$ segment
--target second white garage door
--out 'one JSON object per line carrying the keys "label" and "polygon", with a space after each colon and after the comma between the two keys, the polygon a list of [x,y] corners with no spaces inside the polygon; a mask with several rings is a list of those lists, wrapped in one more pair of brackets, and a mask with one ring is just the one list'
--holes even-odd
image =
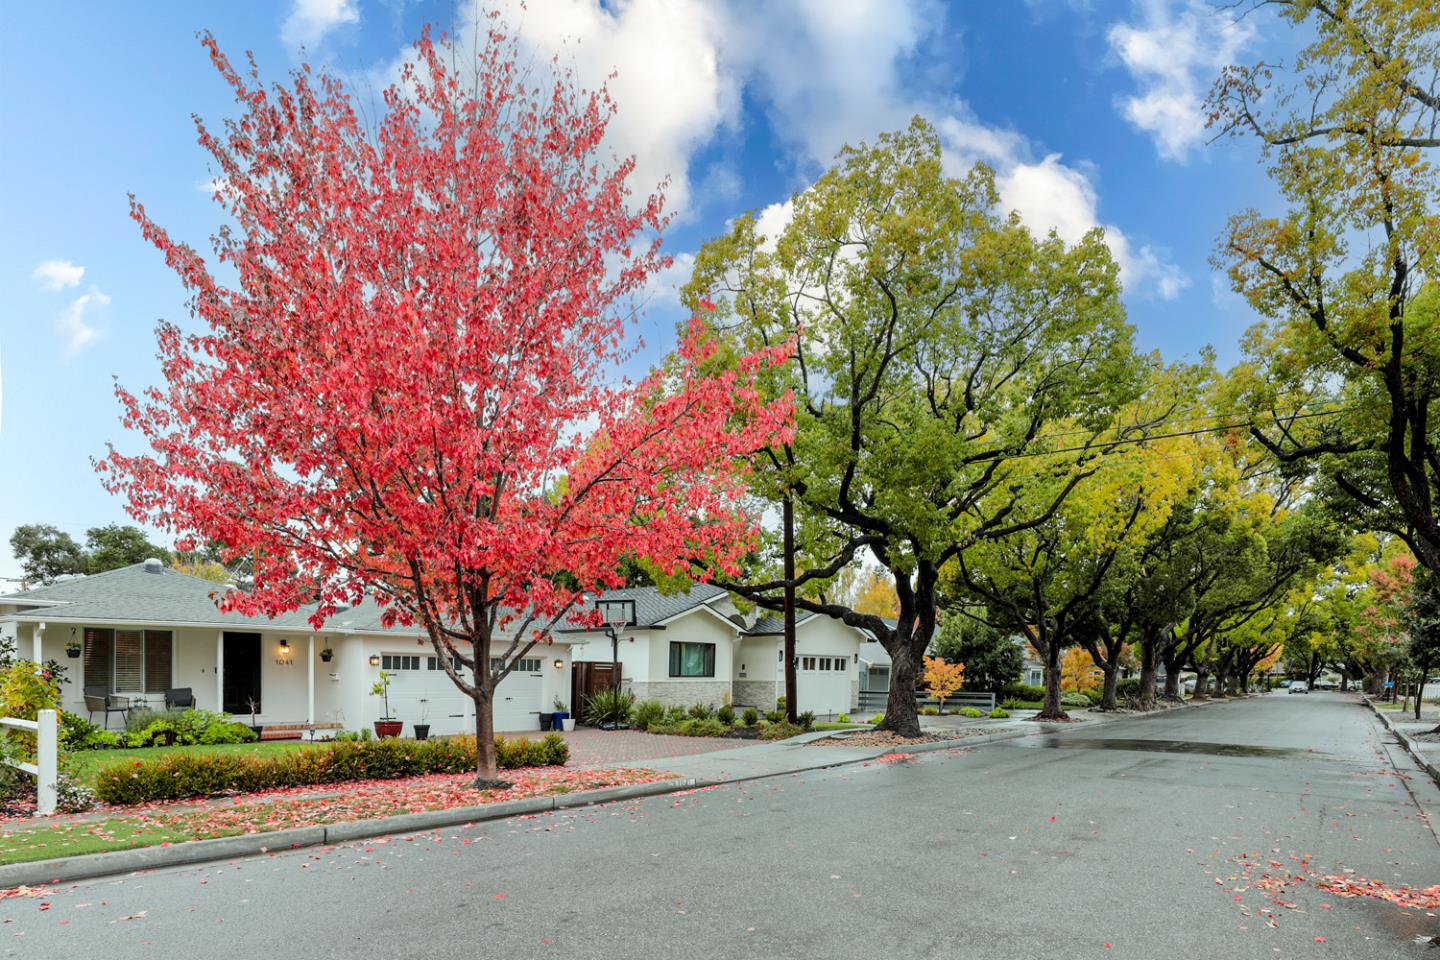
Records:
{"label": "second white garage door", "polygon": [[797,692],[797,710],[801,712],[810,711],[820,716],[846,713],[851,710],[851,677],[850,658],[803,655],[799,659],[799,667],[796,678]]}
{"label": "second white garage door", "polygon": [[[431,736],[473,732],[473,722],[467,720],[469,699],[457,689],[442,668],[429,662],[435,658],[423,656],[400,659],[398,655],[387,655],[386,661],[407,667],[418,660],[418,668],[386,670],[393,676],[390,695],[391,712],[406,723],[405,735],[412,735],[411,725],[426,715],[431,728]],[[520,668],[505,678],[497,688],[494,706],[494,729],[498,732],[539,730],[538,712],[543,708],[541,660],[521,660]]]}

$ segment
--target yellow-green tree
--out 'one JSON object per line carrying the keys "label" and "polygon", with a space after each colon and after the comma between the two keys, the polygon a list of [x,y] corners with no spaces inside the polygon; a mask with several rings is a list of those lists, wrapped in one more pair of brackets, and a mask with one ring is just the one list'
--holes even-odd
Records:
{"label": "yellow-green tree", "polygon": [[1301,48],[1285,67],[1266,63],[1226,69],[1211,94],[1213,124],[1256,142],[1287,207],[1280,213],[1245,210],[1233,216],[1216,255],[1235,287],[1265,320],[1247,335],[1239,395],[1256,424],[1250,432],[1282,462],[1313,468],[1319,494],[1344,511],[1355,528],[1385,531],[1407,543],[1422,566],[1440,571],[1440,241],[1440,178],[1434,166],[1440,123],[1440,5],[1430,0],[1272,0],[1254,5],[1275,11],[1298,32]]}

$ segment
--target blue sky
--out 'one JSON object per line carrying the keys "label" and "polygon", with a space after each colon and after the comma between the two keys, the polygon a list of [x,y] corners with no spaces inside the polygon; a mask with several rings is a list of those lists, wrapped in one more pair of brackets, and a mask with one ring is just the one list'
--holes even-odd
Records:
{"label": "blue sky", "polygon": [[[955,169],[980,160],[996,167],[1004,201],[1036,229],[1056,228],[1067,239],[1103,225],[1126,282],[1126,303],[1142,346],[1178,360],[1211,343],[1225,364],[1252,318],[1207,263],[1229,212],[1274,202],[1251,143],[1206,143],[1201,100],[1220,64],[1259,59],[1293,43],[1280,22],[1260,15],[1235,23],[1200,0],[794,0],[532,0],[510,18],[528,48],[559,53],[592,85],[608,75],[620,110],[610,133],[617,152],[636,155],[645,183],[668,175],[676,221],[665,242],[676,261],[642,326],[650,358],[667,348],[677,313],[668,289],[686,277],[687,256],[740,211],[758,210],[763,222],[782,222],[787,198],[821,172],[838,147],[903,125],[917,112],[936,123]],[[0,558],[0,578],[18,574],[7,540],[16,523],[50,522],[82,539],[86,527],[128,519],[101,487],[89,461],[110,442],[135,450],[118,421],[112,378],[136,389],[158,381],[152,330],[157,318],[185,318],[181,287],[128,218],[127,194],[133,191],[173,234],[200,245],[219,222],[190,114],[217,122],[234,109],[194,35],[209,28],[233,58],[251,49],[268,79],[281,79],[301,48],[364,89],[378,89],[424,23],[464,28],[476,14],[469,0],[256,0],[244,3],[161,0],[123,4],[98,1],[76,5],[0,4],[0,275],[5,297],[0,322]]]}

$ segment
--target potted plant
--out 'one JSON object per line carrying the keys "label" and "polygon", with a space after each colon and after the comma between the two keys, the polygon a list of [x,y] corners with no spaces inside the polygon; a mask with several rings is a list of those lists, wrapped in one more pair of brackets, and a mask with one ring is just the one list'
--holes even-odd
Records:
{"label": "potted plant", "polygon": [[379,738],[397,737],[403,729],[403,722],[391,717],[388,699],[388,690],[393,678],[389,672],[381,671],[379,675],[379,680],[372,686],[371,695],[381,697],[384,705],[384,710],[382,716],[374,722],[375,733]]}
{"label": "potted plant", "polygon": [[553,699],[552,730],[573,730],[574,722],[570,718],[566,705],[561,696],[557,694]]}
{"label": "potted plant", "polygon": [[428,723],[428,699],[422,697],[419,701],[421,708],[421,717],[420,722],[413,724],[414,735],[416,740],[421,741],[427,740],[430,727]]}
{"label": "potted plant", "polygon": [[322,661],[328,663],[334,658],[333,650],[328,646],[321,650],[319,656]]}
{"label": "potted plant", "polygon": [[251,715],[251,723],[250,728],[255,734],[257,739],[261,737],[263,730],[263,726],[258,724],[256,717],[258,710],[259,703],[255,698],[251,697],[246,699]]}
{"label": "potted plant", "polygon": [[83,649],[82,644],[77,640],[73,639],[66,644],[65,649],[67,657],[72,659],[80,657]]}

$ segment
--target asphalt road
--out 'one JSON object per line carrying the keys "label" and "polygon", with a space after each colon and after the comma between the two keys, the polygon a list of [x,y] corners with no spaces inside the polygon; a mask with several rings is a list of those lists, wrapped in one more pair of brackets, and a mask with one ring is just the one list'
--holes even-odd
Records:
{"label": "asphalt road", "polygon": [[27,958],[468,958],[1015,958],[1388,958],[1439,955],[1420,940],[1440,933],[1435,917],[1375,900],[1341,899],[1314,888],[1315,877],[1346,872],[1413,887],[1440,883],[1440,849],[1424,809],[1440,807],[1435,785],[1410,769],[1368,710],[1344,694],[1277,695],[904,760],[797,775],[529,819],[85,884],[58,890],[43,911],[35,899],[0,901],[0,953]]}

